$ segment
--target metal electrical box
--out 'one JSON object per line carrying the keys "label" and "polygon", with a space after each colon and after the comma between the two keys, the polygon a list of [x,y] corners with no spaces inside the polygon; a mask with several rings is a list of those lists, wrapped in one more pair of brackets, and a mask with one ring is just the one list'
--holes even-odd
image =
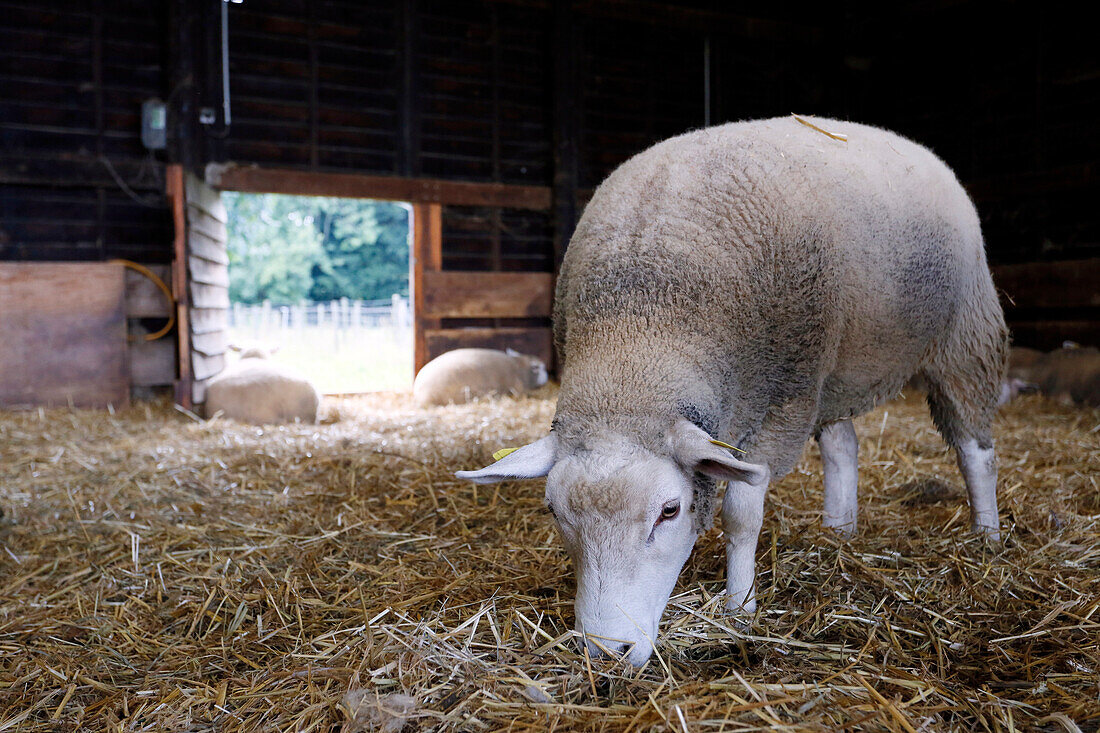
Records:
{"label": "metal electrical box", "polygon": [[158,98],[149,98],[142,103],[142,122],[141,137],[143,145],[149,150],[160,150],[166,147],[167,112],[165,103]]}

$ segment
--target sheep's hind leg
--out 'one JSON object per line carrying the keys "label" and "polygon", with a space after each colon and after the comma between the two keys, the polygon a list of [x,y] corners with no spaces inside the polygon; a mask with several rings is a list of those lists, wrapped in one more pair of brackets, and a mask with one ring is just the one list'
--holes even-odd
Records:
{"label": "sheep's hind leg", "polygon": [[967,439],[956,445],[957,461],[966,485],[972,514],[972,526],[975,531],[994,541],[999,541],[999,516],[996,489],[997,469],[995,453],[991,440],[985,447],[976,439]]}
{"label": "sheep's hind leg", "polygon": [[756,607],[755,570],[755,552],[763,522],[764,500],[770,479],[766,478],[758,484],[732,481],[728,484],[723,501],[722,516],[727,556],[727,608],[732,611],[738,611],[748,614],[754,614]]}
{"label": "sheep's hind leg", "polygon": [[823,525],[847,536],[854,535],[857,526],[858,498],[858,441],[851,419],[824,425],[817,437],[821,451],[824,473],[824,510]]}

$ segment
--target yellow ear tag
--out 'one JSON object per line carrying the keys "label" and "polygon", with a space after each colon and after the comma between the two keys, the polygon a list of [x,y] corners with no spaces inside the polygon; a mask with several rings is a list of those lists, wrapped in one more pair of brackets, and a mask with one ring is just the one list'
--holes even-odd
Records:
{"label": "yellow ear tag", "polygon": [[746,451],[724,442],[716,439],[711,439],[710,441],[711,443],[721,447],[740,452],[745,455]]}
{"label": "yellow ear tag", "polygon": [[504,448],[497,451],[492,454],[494,461],[498,461],[518,450],[518,448]]}

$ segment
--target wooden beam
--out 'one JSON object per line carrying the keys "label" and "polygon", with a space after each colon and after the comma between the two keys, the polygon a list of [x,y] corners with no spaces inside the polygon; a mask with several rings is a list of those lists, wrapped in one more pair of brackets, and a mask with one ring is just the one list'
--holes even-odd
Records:
{"label": "wooden beam", "polygon": [[553,276],[549,273],[507,272],[449,272],[424,272],[424,293],[421,302],[422,312],[425,318],[475,318],[550,317],[553,295]]}
{"label": "wooden beam", "polygon": [[496,206],[519,209],[548,210],[552,201],[550,187],[488,183],[479,183],[433,179],[318,172],[228,164],[213,164],[207,167],[206,182],[218,189],[254,193],[270,193],[376,199],[465,206]]}
{"label": "wooden beam", "polygon": [[410,260],[410,282],[412,291],[414,331],[414,376],[430,359],[426,337],[426,331],[439,328],[441,324],[438,318],[425,317],[425,298],[427,293],[425,279],[426,274],[438,272],[442,265],[442,206],[438,203],[416,203],[413,207],[413,242]]}
{"label": "wooden beam", "polygon": [[433,329],[426,332],[426,341],[429,358],[434,358],[448,351],[460,348],[489,348],[501,350],[511,348],[521,353],[538,357],[549,366],[553,355],[552,337],[550,328],[503,328],[473,328]]}
{"label": "wooden beam", "polygon": [[1100,257],[1091,259],[1028,263],[994,266],[992,272],[996,286],[1007,295],[1010,300],[1004,303],[1007,311],[1036,309],[1100,307]]}

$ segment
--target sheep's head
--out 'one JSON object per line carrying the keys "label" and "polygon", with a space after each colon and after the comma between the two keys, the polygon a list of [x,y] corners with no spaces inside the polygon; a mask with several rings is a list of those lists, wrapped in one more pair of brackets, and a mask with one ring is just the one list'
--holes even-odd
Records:
{"label": "sheep's head", "polygon": [[268,347],[261,346],[257,344],[241,345],[231,343],[228,346],[229,350],[239,352],[240,359],[268,359],[279,350],[280,346]]}
{"label": "sheep's head", "polygon": [[506,353],[518,361],[522,366],[524,370],[524,383],[527,389],[534,389],[547,383],[548,379],[548,372],[545,363],[541,360],[535,357],[523,354],[509,348]]}
{"label": "sheep's head", "polygon": [[697,473],[717,478],[756,482],[766,475],[766,468],[736,460],[727,450],[712,443],[705,432],[684,419],[671,427],[666,437],[667,453],[657,455],[618,435],[594,436],[581,447],[564,448],[554,433],[512,453],[480,471],[460,471],[455,475],[481,483],[546,476],[546,500],[577,573],[576,623],[593,653],[627,654],[629,662],[640,667],[651,656],[660,618],[703,524],[696,515],[695,489]]}

